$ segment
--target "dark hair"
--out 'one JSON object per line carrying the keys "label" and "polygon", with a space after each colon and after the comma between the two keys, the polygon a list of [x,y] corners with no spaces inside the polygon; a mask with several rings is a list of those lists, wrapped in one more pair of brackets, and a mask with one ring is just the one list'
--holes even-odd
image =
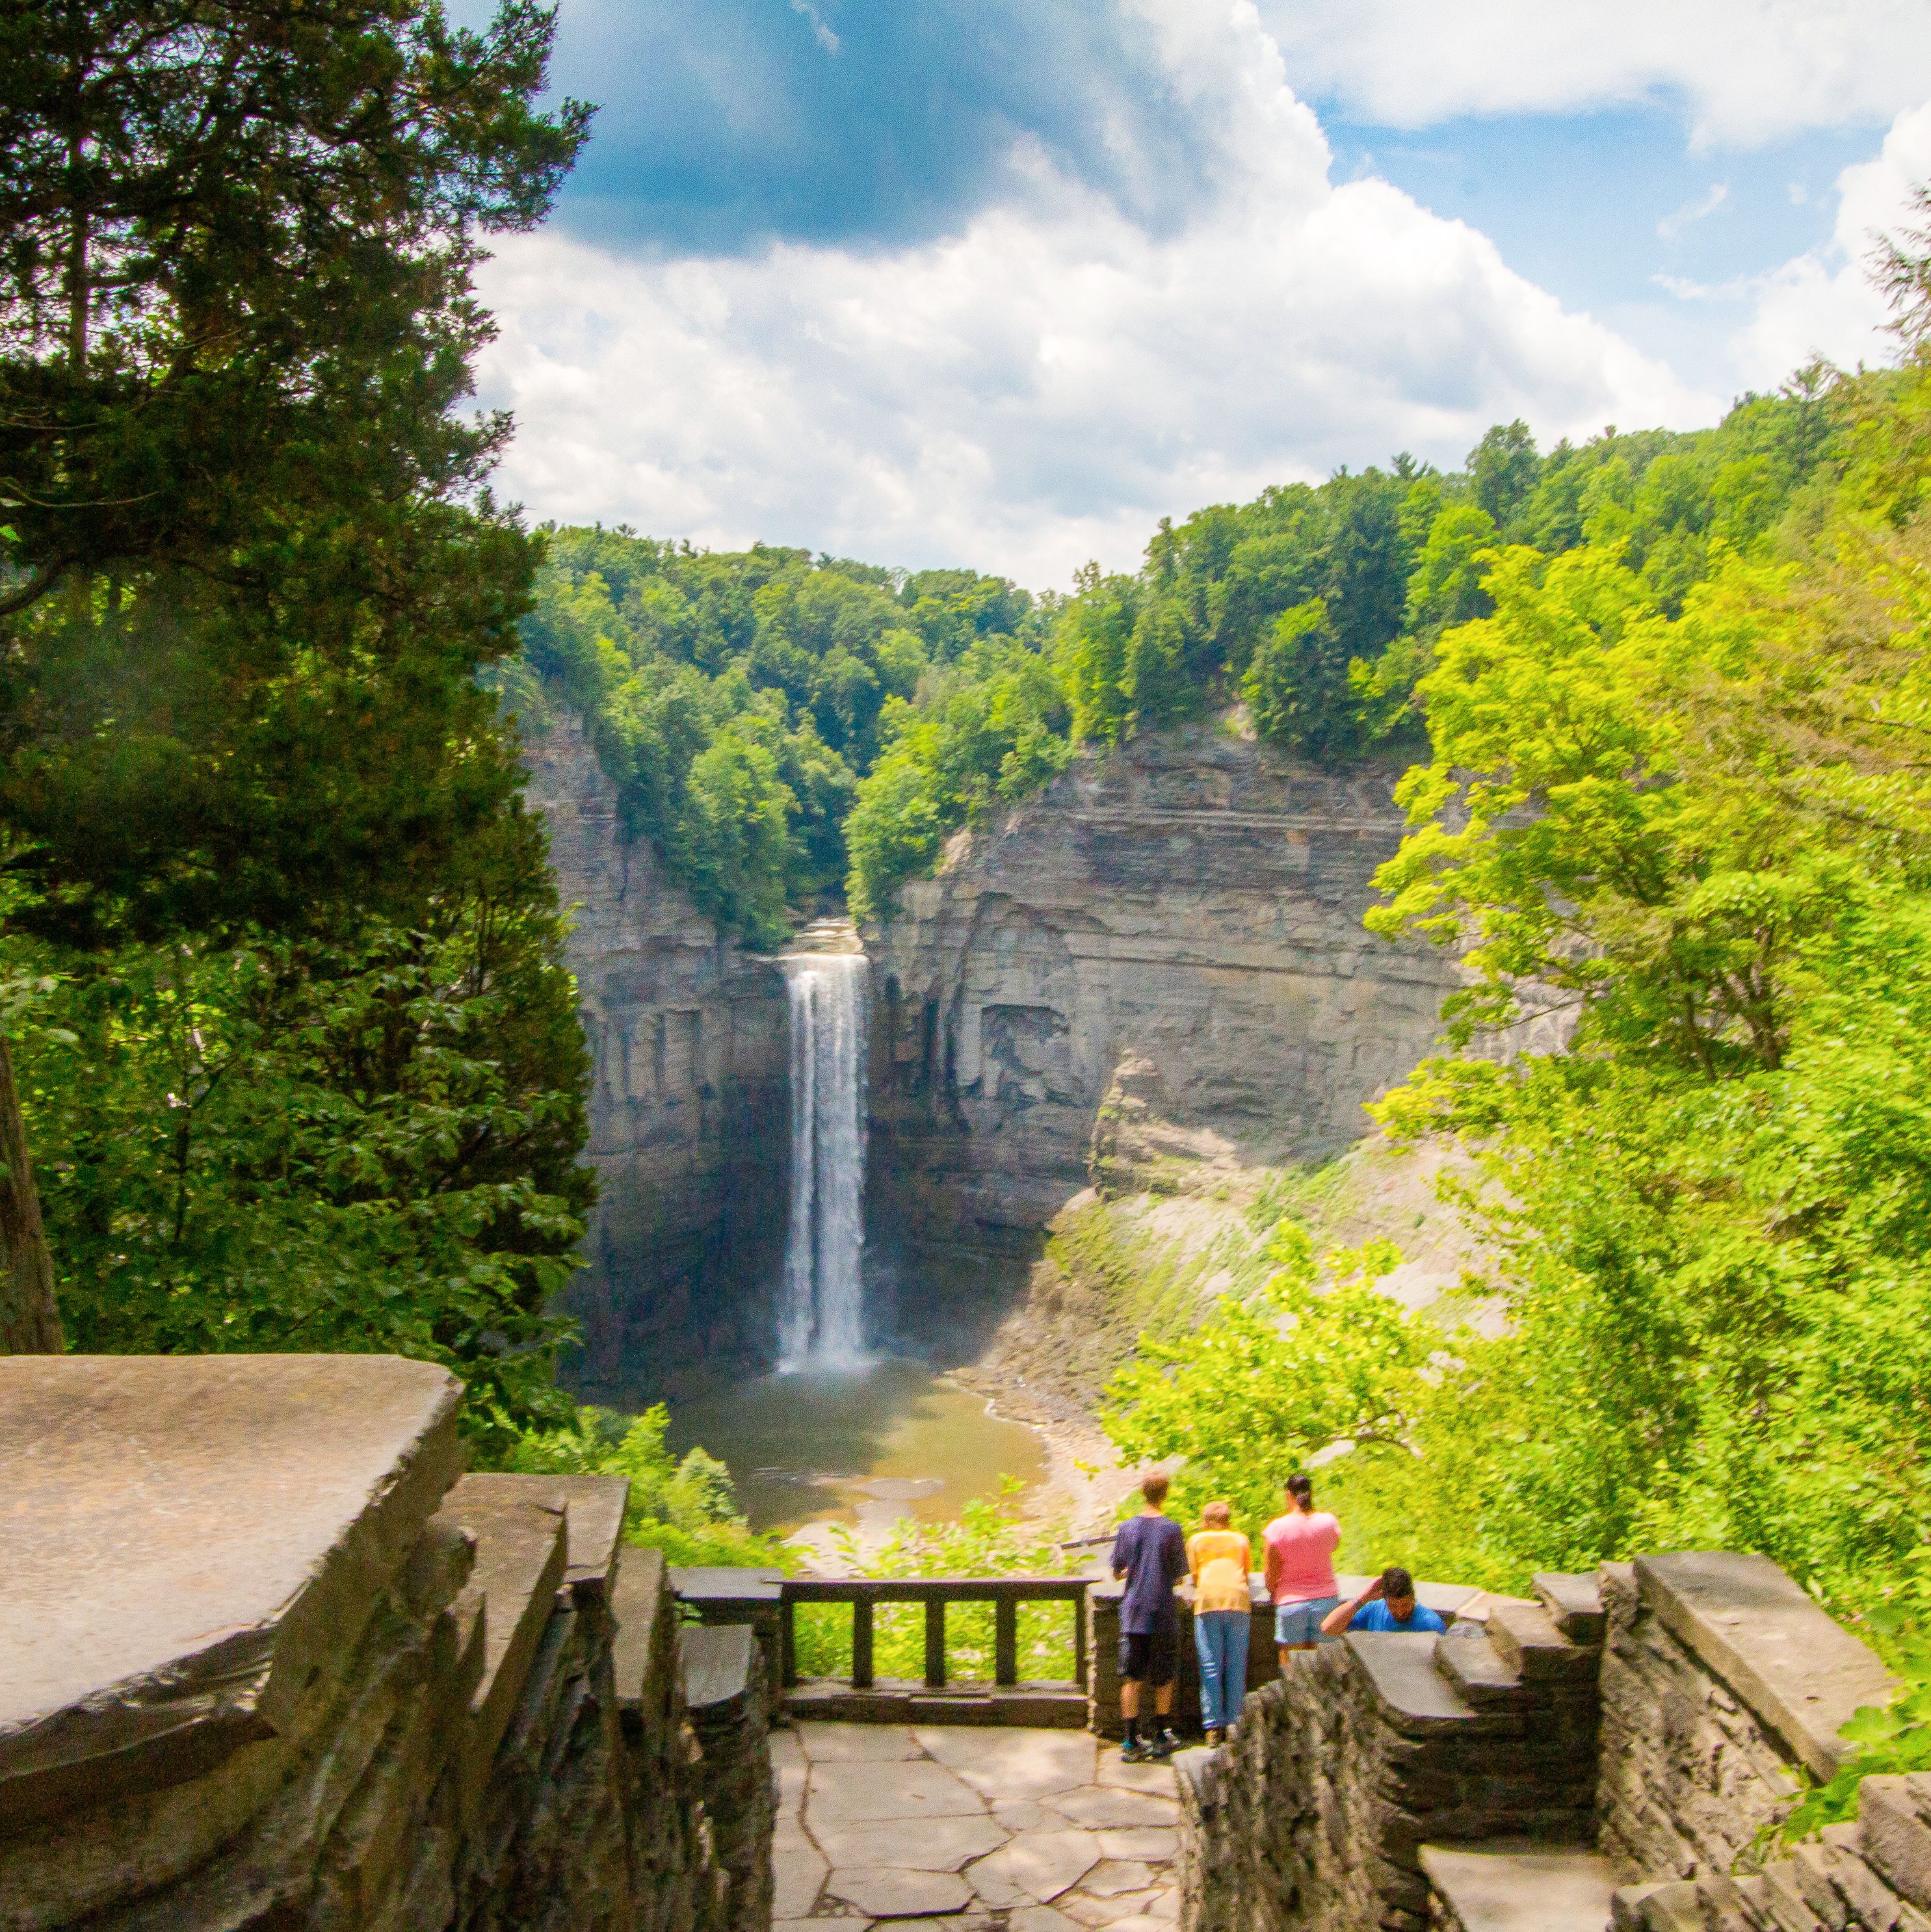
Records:
{"label": "dark hair", "polygon": [[1305,1474],[1296,1474],[1288,1479],[1285,1485],[1286,1493],[1293,1498],[1299,1509],[1305,1512],[1311,1510],[1314,1500],[1314,1488],[1311,1478]]}
{"label": "dark hair", "polygon": [[1385,1598],[1412,1598],[1415,1594],[1414,1582],[1410,1570],[1399,1565],[1390,1565],[1383,1571],[1381,1579]]}
{"label": "dark hair", "polygon": [[1146,1503],[1157,1508],[1167,1498],[1170,1486],[1169,1476],[1163,1472],[1156,1470],[1143,1478],[1140,1486]]}

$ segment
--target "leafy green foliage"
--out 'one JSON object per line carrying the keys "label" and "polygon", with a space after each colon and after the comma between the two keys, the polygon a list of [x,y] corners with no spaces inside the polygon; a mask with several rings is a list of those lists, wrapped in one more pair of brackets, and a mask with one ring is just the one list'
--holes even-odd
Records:
{"label": "leafy green foliage", "polygon": [[[1342,472],[1322,485],[1272,488],[1246,506],[1215,506],[1158,530],[1137,574],[1080,573],[1072,597],[1041,607],[1035,628],[999,652],[959,660],[975,681],[1009,680],[990,705],[963,701],[958,679],[926,680],[908,712],[881,711],[888,747],[860,788],[850,820],[851,902],[865,912],[883,912],[902,880],[932,866],[951,831],[1052,778],[1081,742],[1101,746],[1242,700],[1264,740],[1330,764],[1419,742],[1422,699],[1416,693],[1440,638],[1491,612],[1487,579],[1498,553],[1512,544],[1560,554],[1590,542],[1620,561],[1635,594],[1669,616],[1724,558],[1753,545],[1800,500],[1841,439],[1845,400],[1813,370],[1776,398],[1745,399],[1718,429],[1689,435],[1608,434],[1578,450],[1564,442],[1543,458],[1519,422],[1489,431],[1458,474],[1443,476],[1398,458],[1392,471]],[[1003,710],[1010,722],[988,737],[988,713]],[[1035,643],[1044,662],[1037,670],[1024,662]]]}
{"label": "leafy green foliage", "polygon": [[1432,1393],[1431,1366],[1445,1346],[1441,1330],[1375,1291],[1372,1284],[1401,1259],[1386,1243],[1317,1258],[1299,1225],[1284,1218],[1269,1241],[1269,1256],[1280,1265],[1252,1298],[1223,1298],[1195,1330],[1174,1339],[1143,1336],[1136,1356],[1113,1380],[1101,1420],[1128,1462],[1184,1457],[1173,1485],[1174,1510],[1185,1518],[1216,1498],[1232,1503],[1239,1520],[1258,1525],[1278,1514],[1284,1484],[1316,1452],[1345,1440],[1361,1455],[1412,1456],[1419,1419]]}
{"label": "leafy green foliage", "polygon": [[535,825],[512,820],[405,927],[368,922],[326,940],[250,934],[221,944],[183,940],[88,956],[46,948],[26,955],[47,988],[25,1018],[20,1081],[71,1346],[93,1352],[394,1352],[444,1363],[466,1380],[465,1432],[484,1450],[568,1409],[551,1383],[557,1351],[569,1332],[551,1305],[571,1271],[593,1183],[575,1160],[584,1134],[585,1052],[560,954],[561,932]]}
{"label": "leafy green foliage", "polygon": [[[882,1550],[863,1558],[849,1531],[834,1530],[833,1542],[853,1572],[878,1577],[1049,1576],[1071,1574],[1056,1541],[1020,1517],[1017,1498],[1024,1485],[1008,1478],[997,1499],[972,1498],[953,1521],[930,1525],[908,1516],[896,1523]],[[1066,1681],[1073,1678],[1075,1653],[1071,1606],[1040,1604],[1017,1606],[1018,1672],[1022,1681]],[[801,1675],[848,1676],[851,1666],[851,1612],[842,1605],[800,1606],[796,1617],[797,1652]],[[874,1612],[874,1669],[878,1677],[917,1680],[923,1677],[923,1606],[885,1605]],[[960,1604],[947,1606],[947,1651],[948,1673],[953,1680],[990,1682],[995,1674],[993,1606]]]}
{"label": "leafy green foliage", "polygon": [[1065,768],[1071,760],[1065,700],[1045,661],[1023,644],[996,639],[974,642],[953,664],[929,676],[917,705],[889,704],[882,720],[887,747],[860,790],[845,828],[851,858],[848,890],[852,908],[861,916],[883,914],[903,879],[930,870],[947,835],[999,804],[1017,802]]}
{"label": "leafy green foliage", "polygon": [[466,411],[473,358],[491,331],[470,286],[485,236],[539,221],[587,132],[587,108],[539,112],[554,15],[509,0],[485,33],[453,28],[437,6],[104,3],[0,25],[0,457],[15,503],[0,566],[0,980],[33,994],[14,1017],[62,1306],[73,1340],[94,1349],[394,1349],[446,1363],[469,1383],[464,1426],[482,1450],[566,1412],[551,1373],[567,1326],[551,1315],[593,1188],[578,1166],[586,1067],[539,827],[521,813],[516,750],[476,674],[513,648],[539,548],[487,493],[509,420]]}
{"label": "leafy green foliage", "polygon": [[[1923,1258],[1931,1238],[1931,1103],[1920,1044],[1931,1021],[1931,796],[1921,748],[1931,727],[1930,358],[1918,346],[1899,370],[1842,378],[1812,368],[1701,437],[1608,436],[1539,463],[1515,430],[1485,438],[1461,480],[1413,476],[1403,507],[1416,563],[1403,611],[1431,752],[1400,784],[1413,829],[1378,878],[1388,897],[1368,925],[1452,951],[1466,978],[1447,1010],[1452,1046],[1374,1111],[1395,1134],[1459,1138],[1478,1177],[1455,1190],[1488,1240],[1480,1330],[1401,1312],[1359,1285],[1287,1282],[1221,1305],[1185,1342],[1155,1336],[1116,1386],[1109,1426],[1131,1454],[1185,1456],[1179,1487],[1190,1502],[1218,1486],[1258,1514],[1281,1472],[1329,1439],[1358,1445],[1327,1466],[1323,1491],[1347,1518],[1356,1556],[1518,1588],[1533,1568],[1581,1568],[1639,1550],[1691,1546],[1761,1550],[1881,1639],[1931,1520],[1931,1355],[1924,1343]],[[1272,694],[1297,692],[1287,632],[1317,662],[1334,620],[1301,580],[1245,676],[1269,734],[1307,729]],[[1924,1708],[1910,1690],[1894,1711],[1859,1719],[1863,1767],[1920,1759]],[[1365,704],[1399,702],[1394,646],[1351,675]],[[1923,1675],[1914,1638],[1889,1642],[1914,1684]],[[1221,518],[1215,554],[1238,556]]]}
{"label": "leafy green foliage", "polygon": [[778,1541],[752,1532],[737,1507],[726,1466],[699,1447],[676,1459],[666,1445],[667,1411],[659,1404],[632,1419],[586,1404],[560,1426],[524,1434],[502,1451],[498,1466],[522,1474],[583,1474],[626,1478],[630,1484],[623,1534],[632,1545],[662,1550],[672,1564],[789,1568],[795,1555]]}
{"label": "leafy green foliage", "polygon": [[514,0],[483,34],[452,28],[437,8],[104,3],[47,19],[10,15],[1,26],[0,461],[17,502],[0,579],[0,817],[20,838],[11,859],[35,884],[41,927],[86,945],[303,926],[318,909],[417,897],[459,844],[507,807],[516,779],[472,685],[476,670],[512,646],[536,552],[485,488],[509,423],[461,410],[489,323],[469,290],[482,236],[540,220],[587,130],[587,109],[539,113],[554,16]]}
{"label": "leafy green foliage", "polygon": [[441,500],[481,481],[508,428],[502,418],[464,422],[452,414],[489,322],[468,296],[481,235],[540,221],[587,132],[590,110],[572,101],[539,113],[554,15],[527,0],[509,0],[483,34],[457,28],[424,0],[304,7],[298,0],[104,0],[58,13],[11,10],[0,27],[0,455],[17,538],[0,615],[31,606],[68,575],[184,565],[245,575],[281,533],[262,528],[295,506],[312,532],[372,492],[392,503]]}
{"label": "leafy green foliage", "polygon": [[[847,871],[847,824],[857,783],[891,741],[915,692],[956,693],[1010,636],[993,626],[1030,623],[1032,600],[1008,584],[967,572],[930,572],[908,578],[849,562],[760,547],[737,555],[700,553],[618,531],[556,532],[524,633],[524,656],[492,680],[528,732],[543,730],[559,703],[587,719],[602,765],[618,787],[629,835],[649,840],[671,874],[726,930],[755,944],[774,944],[786,931],[785,909],[836,891]],[[914,800],[905,825],[872,829],[928,853]],[[1017,700],[996,692],[988,700],[1001,719]]]}

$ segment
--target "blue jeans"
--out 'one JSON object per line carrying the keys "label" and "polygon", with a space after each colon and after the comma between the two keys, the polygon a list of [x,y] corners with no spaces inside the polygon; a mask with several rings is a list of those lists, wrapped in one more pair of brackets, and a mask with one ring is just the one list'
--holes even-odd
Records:
{"label": "blue jeans", "polygon": [[1232,1725],[1239,1716],[1245,1692],[1251,1616],[1246,1611],[1234,1610],[1198,1613],[1194,1621],[1200,1668],[1203,1723],[1208,1729],[1224,1729]]}

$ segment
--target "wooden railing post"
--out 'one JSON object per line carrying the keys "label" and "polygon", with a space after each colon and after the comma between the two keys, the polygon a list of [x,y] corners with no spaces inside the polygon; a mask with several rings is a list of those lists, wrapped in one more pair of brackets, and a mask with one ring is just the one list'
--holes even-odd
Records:
{"label": "wooden railing post", "polygon": [[853,1600],[852,1655],[851,1682],[856,1689],[872,1688],[874,1682],[873,1664],[874,1610],[872,1600],[861,1595]]}
{"label": "wooden railing post", "polygon": [[1011,1687],[1018,1682],[1017,1618],[1018,1604],[1015,1597],[1003,1594],[995,1602],[995,1682],[999,1686]]}
{"label": "wooden railing post", "polygon": [[934,1595],[925,1602],[924,1680],[927,1688],[942,1688],[946,1682],[946,1604],[943,1596]]}
{"label": "wooden railing post", "polygon": [[[776,1636],[781,1681],[788,1691],[800,1686],[796,1619],[799,1604],[848,1604],[852,1610],[850,1685],[856,1691],[878,1692],[876,1616],[878,1604],[923,1604],[924,1610],[924,1690],[935,1691],[946,1688],[952,1676],[947,1650],[947,1619],[949,1605],[990,1604],[994,1611],[993,1679],[997,1690],[1011,1691],[1020,1684],[1018,1616],[1021,1604],[1065,1604],[1074,1613],[1074,1681],[1084,1694],[1088,1672],[1089,1635],[1085,1613],[1088,1584],[1084,1579],[963,1577],[949,1579],[789,1578],[773,1581],[772,1595],[777,1597]],[[892,1684],[887,1690],[892,1696],[903,1696],[912,1686]]]}

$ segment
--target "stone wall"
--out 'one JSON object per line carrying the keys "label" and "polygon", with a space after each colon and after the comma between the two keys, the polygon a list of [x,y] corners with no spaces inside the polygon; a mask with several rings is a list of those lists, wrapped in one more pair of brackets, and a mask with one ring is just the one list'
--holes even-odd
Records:
{"label": "stone wall", "polygon": [[1769,1558],[1712,1552],[1646,1557],[1605,1568],[1602,1589],[1609,1629],[1602,1680],[1604,1736],[1602,1846],[1623,1878],[1686,1877],[1728,1870],[1764,1829],[1787,1813],[1806,1774],[1821,1781],[1835,1774],[1848,1750],[1836,1733],[1858,1706],[1887,1701],[1891,1683],[1873,1654],[1827,1616]]}
{"label": "stone wall", "polygon": [[1448,1636],[1359,1634],[1290,1657],[1290,1673],[1248,1694],[1241,1720],[1227,1746],[1181,1754],[1182,1926],[1185,1932],[1266,1932],[1288,1926],[1318,1932],[1422,1932],[1429,1921],[1429,1886],[1420,1861],[1424,1844],[1520,1838],[1578,1844],[1589,1838],[1596,1775],[1596,1652],[1566,1636],[1539,1607],[1509,1604],[1492,1609],[1485,1628],[1470,1625]]}
{"label": "stone wall", "polygon": [[1931,1924],[1931,1775],[1870,1778],[1860,1786],[1859,1817],[1855,1822],[1830,1827],[1755,1870],[1626,1888],[1613,1901],[1617,1932],[1921,1932]]}
{"label": "stone wall", "polygon": [[1139,738],[1105,756],[1088,756],[1043,793],[988,827],[957,837],[938,877],[903,887],[899,912],[874,938],[873,1192],[887,1229],[911,1240],[991,1249],[1017,1247],[1091,1178],[1156,1188],[1175,1168],[1317,1156],[1338,1150],[1367,1130],[1361,1104],[1405,1075],[1432,1042],[1452,968],[1428,948],[1387,944],[1362,928],[1374,868],[1397,849],[1404,822],[1391,800],[1394,766],[1333,773],[1209,726]]}
{"label": "stone wall", "polygon": [[[458,1474],[455,1382],[440,1369],[392,1358],[0,1358],[0,1450],[11,1484],[0,1609],[0,1927],[5,1932],[207,1932],[248,1927],[301,1932],[745,1932],[725,1903],[769,1868],[769,1813],[740,1825],[730,1885],[722,1882],[702,1803],[703,1759],[683,1711],[668,1576],[653,1557],[626,1574],[618,1540],[628,1490],[617,1480]],[[761,1711],[715,1726],[714,1752],[741,1767],[763,1754]]]}
{"label": "stone wall", "polygon": [[614,788],[600,770],[580,722],[565,718],[526,748],[529,801],[544,814],[561,903],[576,909],[567,950],[594,1066],[588,1152],[603,1189],[569,1305],[584,1328],[579,1381],[593,1394],[647,1378],[653,1392],[706,1361],[733,1362],[768,1354],[776,1330],[772,1305],[785,1232],[788,1124],[788,1017],[782,976],[772,964],[732,946],[663,874],[647,842],[623,836]]}
{"label": "stone wall", "polygon": [[1539,1606],[1491,1600],[1484,1636],[1356,1636],[1295,1659],[1289,1678],[1252,1692],[1227,1746],[1182,1754],[1183,1924],[1188,1932],[1408,1932],[1521,1923],[1589,1932],[1613,1919],[1626,1932],[1893,1932],[1930,1924],[1931,1855],[1931,1778],[1869,1782],[1860,1822],[1776,1856],[1770,1832],[1788,1812],[1804,1775],[1827,1779],[1845,1757],[1839,1728],[1857,1707],[1886,1701],[1893,1686],[1878,1660],[1767,1558],[1714,1552],[1638,1558],[1590,1577],[1538,1576]]}
{"label": "stone wall", "polygon": [[766,1932],[772,1919],[773,1834],[777,1810],[776,1784],[768,1744],[765,1673],[761,1649],[751,1628],[742,1624],[716,1628],[687,1624],[680,1632],[680,1652],[690,1719],[698,1748],[698,1784],[711,1832],[711,1846],[717,1877],[710,1918],[719,1932]]}

